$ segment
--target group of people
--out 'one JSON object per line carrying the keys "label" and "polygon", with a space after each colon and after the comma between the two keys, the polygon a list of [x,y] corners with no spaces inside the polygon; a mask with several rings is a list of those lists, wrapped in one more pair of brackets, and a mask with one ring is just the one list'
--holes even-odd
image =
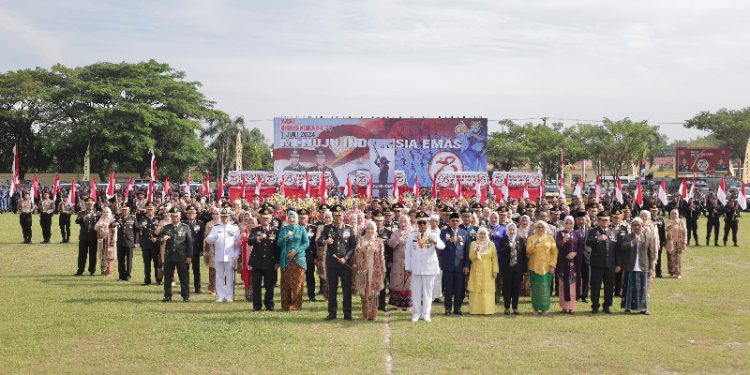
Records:
{"label": "group of people", "polygon": [[[301,310],[306,289],[309,302],[321,296],[328,301],[328,320],[338,319],[340,291],[344,319],[352,320],[352,294],[360,295],[363,319],[372,320],[389,307],[411,311],[411,321],[432,321],[432,304],[442,302],[445,316],[462,315],[468,294],[468,314],[492,315],[500,302],[506,315],[519,315],[519,297],[530,296],[533,312],[543,315],[550,310],[552,295],[557,295],[562,313],[575,314],[578,303],[591,303],[591,313],[612,313],[615,295],[621,297],[621,310],[649,315],[649,294],[654,278],[662,277],[661,252],[666,248],[669,277],[682,277],[682,255],[690,240],[692,202],[673,201],[664,207],[648,199],[640,206],[611,204],[607,199],[574,200],[569,204],[558,198],[548,198],[537,203],[524,199],[480,202],[452,197],[444,200],[407,196],[398,201],[383,199],[332,198],[325,202],[314,198],[292,199],[278,195],[223,202],[204,197],[173,194],[149,203],[141,192],[127,199],[119,195],[110,200],[86,197],[73,205],[65,199],[55,203],[45,191],[38,205],[23,192],[19,205],[24,242],[31,243],[31,213],[38,211],[45,244],[50,242],[51,216],[58,213],[63,242],[69,242],[71,215],[80,226],[77,276],[96,273],[97,257],[102,275],[113,275],[116,260],[118,280],[130,281],[136,244],[141,249],[144,269],[143,285],[163,284],[165,302],[171,301],[175,272],[179,281],[182,300],[190,301],[189,273],[192,269],[193,293],[203,293],[203,269],[208,268],[207,292],[216,295],[217,303],[234,301],[235,276],[239,274],[252,309],[274,311],[276,287],[280,289],[282,311]],[[736,222],[739,214],[734,201],[723,207],[712,198],[707,213],[710,231],[719,227],[711,222],[724,215],[736,238]]]}

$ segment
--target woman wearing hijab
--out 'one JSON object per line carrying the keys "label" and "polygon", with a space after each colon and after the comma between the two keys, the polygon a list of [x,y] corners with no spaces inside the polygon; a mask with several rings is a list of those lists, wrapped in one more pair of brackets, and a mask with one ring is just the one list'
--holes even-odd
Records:
{"label": "woman wearing hijab", "polygon": [[309,245],[309,241],[306,229],[298,224],[298,214],[294,211],[290,211],[287,215],[288,224],[280,229],[277,241],[280,251],[280,267],[282,271],[281,296],[282,310],[287,311],[297,311],[301,310],[306,268],[307,264],[305,250]]}
{"label": "woman wearing hijab", "polygon": [[468,289],[469,293],[469,314],[493,315],[495,311],[495,279],[499,271],[497,255],[494,244],[490,241],[488,229],[484,227],[480,227],[477,233],[477,240],[471,243],[469,253],[469,258],[471,261],[471,267],[469,275]]}
{"label": "woman wearing hijab", "polygon": [[94,229],[97,235],[97,248],[101,262],[101,271],[103,276],[110,276],[114,271],[114,261],[116,253],[117,243],[117,224],[114,219],[110,208],[106,207],[102,210],[102,214],[101,216],[95,225]]}
{"label": "woman wearing hijab", "polygon": [[563,313],[574,314],[576,303],[576,283],[580,269],[580,262],[584,252],[583,244],[585,240],[583,239],[580,231],[574,231],[575,221],[572,216],[566,216],[563,221],[563,229],[556,234],[556,241],[558,253],[557,262],[558,291],[561,309]]}
{"label": "woman wearing hijab", "polygon": [[681,259],[687,243],[688,237],[685,220],[681,219],[679,216],[679,212],[677,209],[673,209],[670,213],[666,228],[667,238],[668,271],[671,277],[681,279]]}
{"label": "woman wearing hijab", "polygon": [[543,314],[550,309],[550,294],[552,278],[555,271],[557,260],[557,247],[555,241],[548,233],[548,227],[546,223],[539,221],[533,225],[534,232],[529,237],[526,243],[526,248],[529,259],[529,274],[531,286],[532,306],[535,312]]}
{"label": "woman wearing hijab", "polygon": [[518,308],[518,303],[523,276],[526,271],[526,265],[527,261],[526,256],[525,240],[518,235],[517,227],[515,223],[511,223],[506,227],[507,235],[499,240],[499,247],[498,251],[499,261],[499,268],[503,281],[502,286],[505,311],[505,315],[509,315],[512,306],[514,315],[519,315]]}
{"label": "woman wearing hijab", "polygon": [[393,232],[388,242],[388,244],[393,250],[390,280],[390,291],[389,304],[405,309],[412,306],[410,283],[409,277],[405,271],[405,249],[408,235],[412,230],[409,217],[405,215],[398,216],[398,229]]}
{"label": "woman wearing hijab", "polygon": [[357,293],[361,296],[363,318],[367,320],[375,320],[377,316],[378,304],[378,299],[380,291],[384,289],[384,277],[386,268],[384,254],[384,243],[382,239],[377,236],[376,224],[369,220],[365,225],[365,232],[364,236],[358,237],[357,245],[355,249],[354,258],[354,264],[355,276],[354,287]]}
{"label": "woman wearing hijab", "polygon": [[523,239],[527,239],[530,233],[529,233],[531,229],[531,222],[529,217],[530,216],[524,215],[520,217],[519,222],[517,229],[517,235]]}

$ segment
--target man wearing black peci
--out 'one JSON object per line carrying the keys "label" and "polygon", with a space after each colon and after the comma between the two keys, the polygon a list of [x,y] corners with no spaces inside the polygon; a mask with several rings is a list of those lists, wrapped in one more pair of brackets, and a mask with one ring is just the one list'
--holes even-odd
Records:
{"label": "man wearing black peci", "polygon": [[138,232],[139,228],[135,215],[131,214],[131,208],[123,203],[121,209],[121,213],[117,219],[117,254],[118,272],[119,280],[128,282],[131,278],[133,253],[135,245],[135,233]]}
{"label": "man wearing black peci", "polygon": [[332,207],[333,224],[326,225],[318,241],[318,246],[327,245],[326,262],[326,268],[328,284],[328,315],[325,320],[336,319],[338,306],[337,299],[339,280],[341,278],[343,301],[344,320],[352,320],[351,300],[352,290],[352,273],[351,265],[356,243],[356,234],[354,228],[343,223],[344,206],[339,205]]}
{"label": "man wearing black peci", "polygon": [[94,227],[99,219],[100,213],[94,210],[94,200],[90,197],[84,198],[85,210],[77,213],[76,223],[80,225],[79,241],[78,266],[76,276],[83,275],[85,264],[88,256],[88,270],[91,276],[95,275],[96,268],[97,246],[97,235]]}
{"label": "man wearing black peci", "polygon": [[606,211],[602,211],[597,214],[597,226],[593,227],[588,233],[586,243],[591,249],[590,260],[591,274],[590,272],[591,291],[592,313],[598,313],[600,305],[600,293],[602,281],[604,285],[604,296],[603,311],[608,314],[612,313],[610,309],[612,305],[614,289],[616,258],[616,254],[619,243],[619,230],[609,226],[609,215]]}

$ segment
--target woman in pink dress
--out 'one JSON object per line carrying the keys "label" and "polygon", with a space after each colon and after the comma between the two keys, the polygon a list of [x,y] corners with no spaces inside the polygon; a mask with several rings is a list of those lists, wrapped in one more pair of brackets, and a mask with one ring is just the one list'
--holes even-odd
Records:
{"label": "woman in pink dress", "polygon": [[405,272],[405,249],[407,238],[412,229],[409,221],[409,217],[405,215],[398,216],[398,228],[392,234],[388,244],[393,250],[390,280],[390,292],[389,303],[404,310],[411,306],[411,298],[410,281]]}
{"label": "woman in pink dress", "polygon": [[96,223],[94,228],[97,234],[97,248],[101,262],[101,271],[103,276],[110,276],[114,271],[114,260],[116,255],[117,239],[117,231],[116,222],[113,217],[110,208],[105,207],[100,218]]}

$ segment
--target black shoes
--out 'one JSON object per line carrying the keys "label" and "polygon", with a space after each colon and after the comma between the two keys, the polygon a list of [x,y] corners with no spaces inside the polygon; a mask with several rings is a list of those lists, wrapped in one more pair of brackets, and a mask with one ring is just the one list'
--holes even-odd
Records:
{"label": "black shoes", "polygon": [[171,297],[164,297],[162,300],[162,302],[169,302],[171,301]]}
{"label": "black shoes", "polygon": [[592,310],[592,314],[597,314],[599,313],[599,309],[597,308],[593,308]]}
{"label": "black shoes", "polygon": [[463,314],[460,310],[458,311],[453,312],[453,314],[459,316],[463,316]]}
{"label": "black shoes", "polygon": [[445,311],[444,314],[445,316],[449,316],[451,315],[451,311]]}
{"label": "black shoes", "polygon": [[345,315],[344,318],[344,320],[351,321],[353,320],[351,315]]}
{"label": "black shoes", "polygon": [[330,314],[324,319],[327,321],[335,320],[337,316]]}
{"label": "black shoes", "polygon": [[188,297],[183,297],[183,302],[189,302],[190,300],[190,298]]}
{"label": "black shoes", "polygon": [[73,275],[77,277],[83,276],[83,272],[78,272]]}
{"label": "black shoes", "polygon": [[149,281],[145,281],[147,282],[142,283],[141,286],[150,286],[151,284],[151,282]]}
{"label": "black shoes", "polygon": [[604,308],[603,311],[606,314],[612,314],[611,310],[608,308]]}

